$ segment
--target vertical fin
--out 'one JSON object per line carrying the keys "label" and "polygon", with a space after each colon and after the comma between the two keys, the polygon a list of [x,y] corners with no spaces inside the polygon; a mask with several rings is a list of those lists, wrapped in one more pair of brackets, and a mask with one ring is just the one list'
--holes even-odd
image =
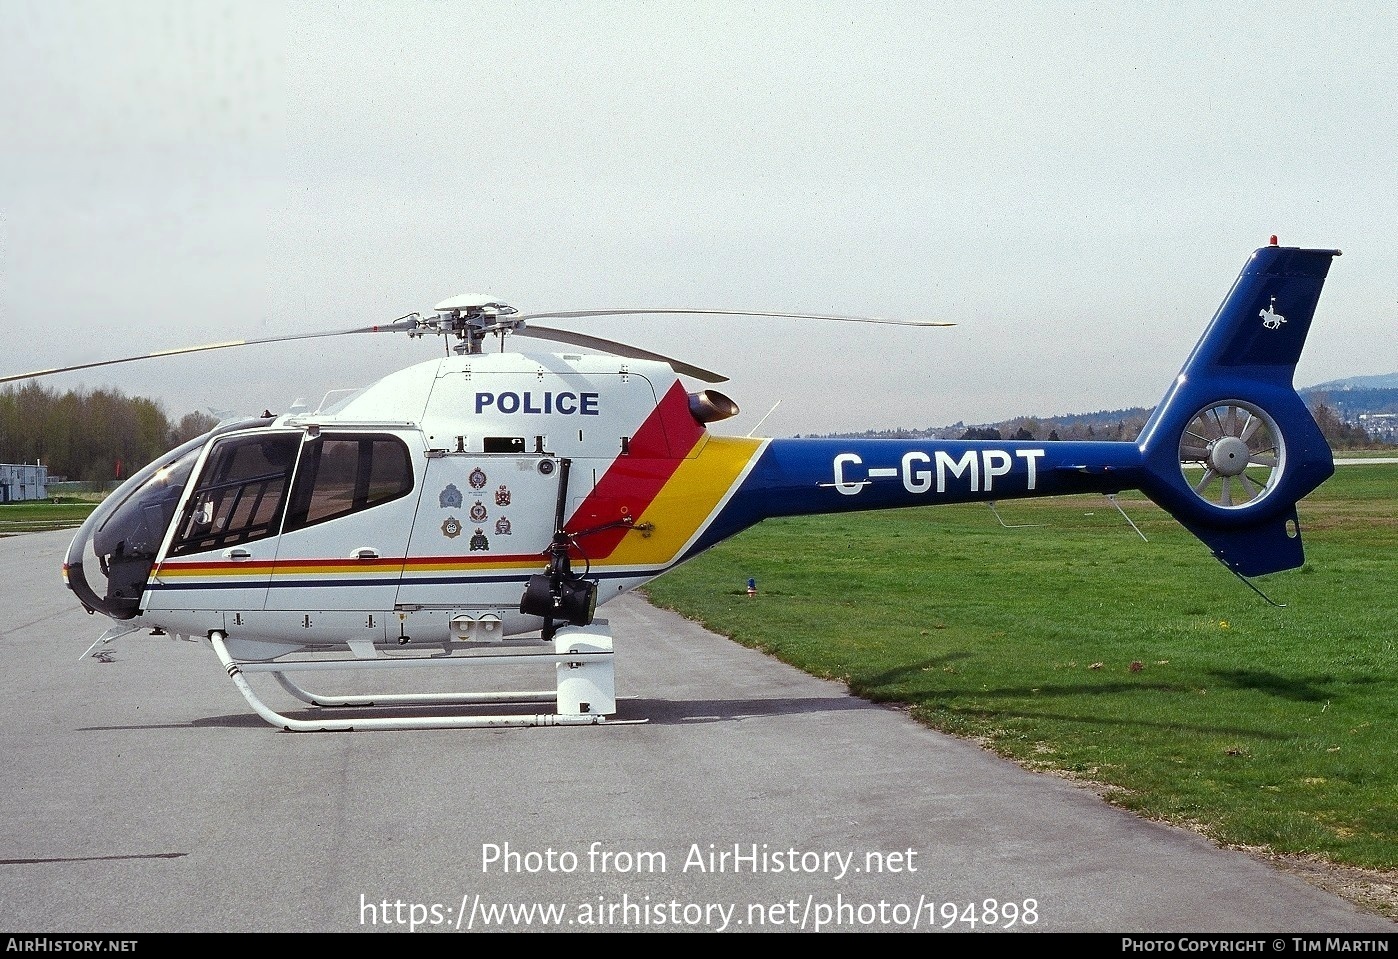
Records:
{"label": "vertical fin", "polygon": [[[1335,470],[1330,448],[1293,384],[1294,372],[1311,326],[1318,299],[1337,250],[1288,248],[1274,245],[1255,250],[1176,379],[1143,430],[1139,441],[1149,473],[1143,490],[1207,545],[1218,559],[1241,576],[1259,575],[1299,567],[1304,560],[1295,504],[1326,480]],[[1216,428],[1198,429],[1217,408],[1230,411],[1227,417],[1217,417]],[[1204,491],[1216,481],[1223,495],[1211,499]],[[1234,496],[1235,485],[1247,495]],[[1253,477],[1265,471],[1265,482]]]}

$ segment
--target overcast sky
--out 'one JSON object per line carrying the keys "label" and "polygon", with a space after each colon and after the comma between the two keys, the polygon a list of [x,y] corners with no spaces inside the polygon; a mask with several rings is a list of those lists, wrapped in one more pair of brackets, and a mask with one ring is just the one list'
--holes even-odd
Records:
{"label": "overcast sky", "polygon": [[[743,414],[717,431],[765,435],[926,426],[1155,404],[1252,251],[1276,233],[1283,244],[1339,249],[1297,377],[1298,385],[1398,370],[1398,6],[1368,3],[820,3],[460,2],[232,4],[0,0],[0,371],[10,373],[203,343],[384,322],[460,293],[487,292],[523,310],[688,307],[829,313],[953,321],[954,329],[909,329],[757,318],[577,320],[574,327],[722,371]],[[439,343],[386,334],[208,353],[48,378],[52,388],[111,386],[159,399],[173,417],[198,408],[250,413],[353,386],[441,352]]]}

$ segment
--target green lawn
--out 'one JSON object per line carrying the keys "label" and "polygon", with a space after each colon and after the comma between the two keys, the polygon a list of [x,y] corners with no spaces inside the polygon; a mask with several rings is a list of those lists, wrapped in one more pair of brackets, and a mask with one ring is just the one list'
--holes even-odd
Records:
{"label": "green lawn", "polygon": [[96,505],[97,498],[60,497],[43,501],[0,504],[0,536],[25,532],[33,532],[78,527]]}
{"label": "green lawn", "polygon": [[[1384,870],[1398,868],[1398,739],[1393,726],[1398,699],[1398,465],[1347,466],[1299,507],[1308,563],[1303,568],[1254,581],[1281,608],[1271,605],[1211,557],[1206,548],[1147,500],[1124,495],[1118,499],[1149,541],[1143,541],[1105,497],[1002,502],[997,516],[980,504],[768,521],[658,579],[647,590],[652,600],[817,675],[843,680],[860,697],[908,705],[913,715],[932,727],[972,739],[1023,764],[1100,784],[1110,800],[1139,814],[1200,829],[1220,843],[1320,856],[1338,863]],[[757,579],[758,596],[745,595],[747,578]]]}

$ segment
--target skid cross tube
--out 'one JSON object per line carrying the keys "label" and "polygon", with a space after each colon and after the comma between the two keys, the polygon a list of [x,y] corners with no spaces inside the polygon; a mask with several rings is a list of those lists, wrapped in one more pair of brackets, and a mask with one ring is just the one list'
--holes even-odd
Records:
{"label": "skid cross tube", "polygon": [[[326,708],[391,706],[453,705],[557,702],[557,694],[555,690],[533,691],[510,691],[462,693],[387,694],[351,696],[326,695],[308,690],[286,677],[284,669],[271,672],[273,676],[286,692],[308,705]],[[246,672],[251,664],[241,664],[242,669]]]}
{"label": "skid cross tube", "polygon": [[[265,722],[291,732],[598,725],[635,724],[646,720],[614,720],[607,714],[615,710],[615,699],[611,693],[613,654],[607,638],[607,649],[564,649],[548,652],[472,655],[468,656],[248,662],[235,660],[228,651],[225,632],[216,630],[209,634],[210,642],[224,669],[251,707]],[[555,664],[559,687],[554,691],[394,694],[360,696],[327,696],[310,692],[287,677],[289,672],[368,671],[372,670],[456,666],[518,665],[532,663]],[[553,702],[557,711],[498,715],[359,716],[346,714],[352,708],[521,704],[541,704]],[[264,703],[246,679],[248,673],[271,673],[285,691],[310,706],[335,709],[335,718],[298,719],[276,712]],[[600,681],[601,709],[594,712],[590,703],[564,710],[564,687],[576,670],[592,669],[591,681]],[[566,645],[566,635],[559,642]]]}

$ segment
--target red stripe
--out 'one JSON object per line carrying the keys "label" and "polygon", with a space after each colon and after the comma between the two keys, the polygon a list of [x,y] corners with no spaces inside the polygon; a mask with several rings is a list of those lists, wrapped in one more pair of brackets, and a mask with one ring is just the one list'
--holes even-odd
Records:
{"label": "red stripe", "polygon": [[[567,532],[576,533],[627,517],[638,518],[650,505],[679,467],[680,463],[705,434],[704,428],[694,420],[689,411],[688,393],[677,380],[629,441],[629,454],[618,457],[565,525]],[[583,537],[579,542],[583,553],[594,561],[608,557],[627,533],[626,527],[619,527]]]}
{"label": "red stripe", "polygon": [[632,438],[630,446],[631,454],[636,456],[661,458],[669,456],[679,459],[685,458],[704,435],[704,429],[690,414],[688,394],[681,383],[677,381]]}

